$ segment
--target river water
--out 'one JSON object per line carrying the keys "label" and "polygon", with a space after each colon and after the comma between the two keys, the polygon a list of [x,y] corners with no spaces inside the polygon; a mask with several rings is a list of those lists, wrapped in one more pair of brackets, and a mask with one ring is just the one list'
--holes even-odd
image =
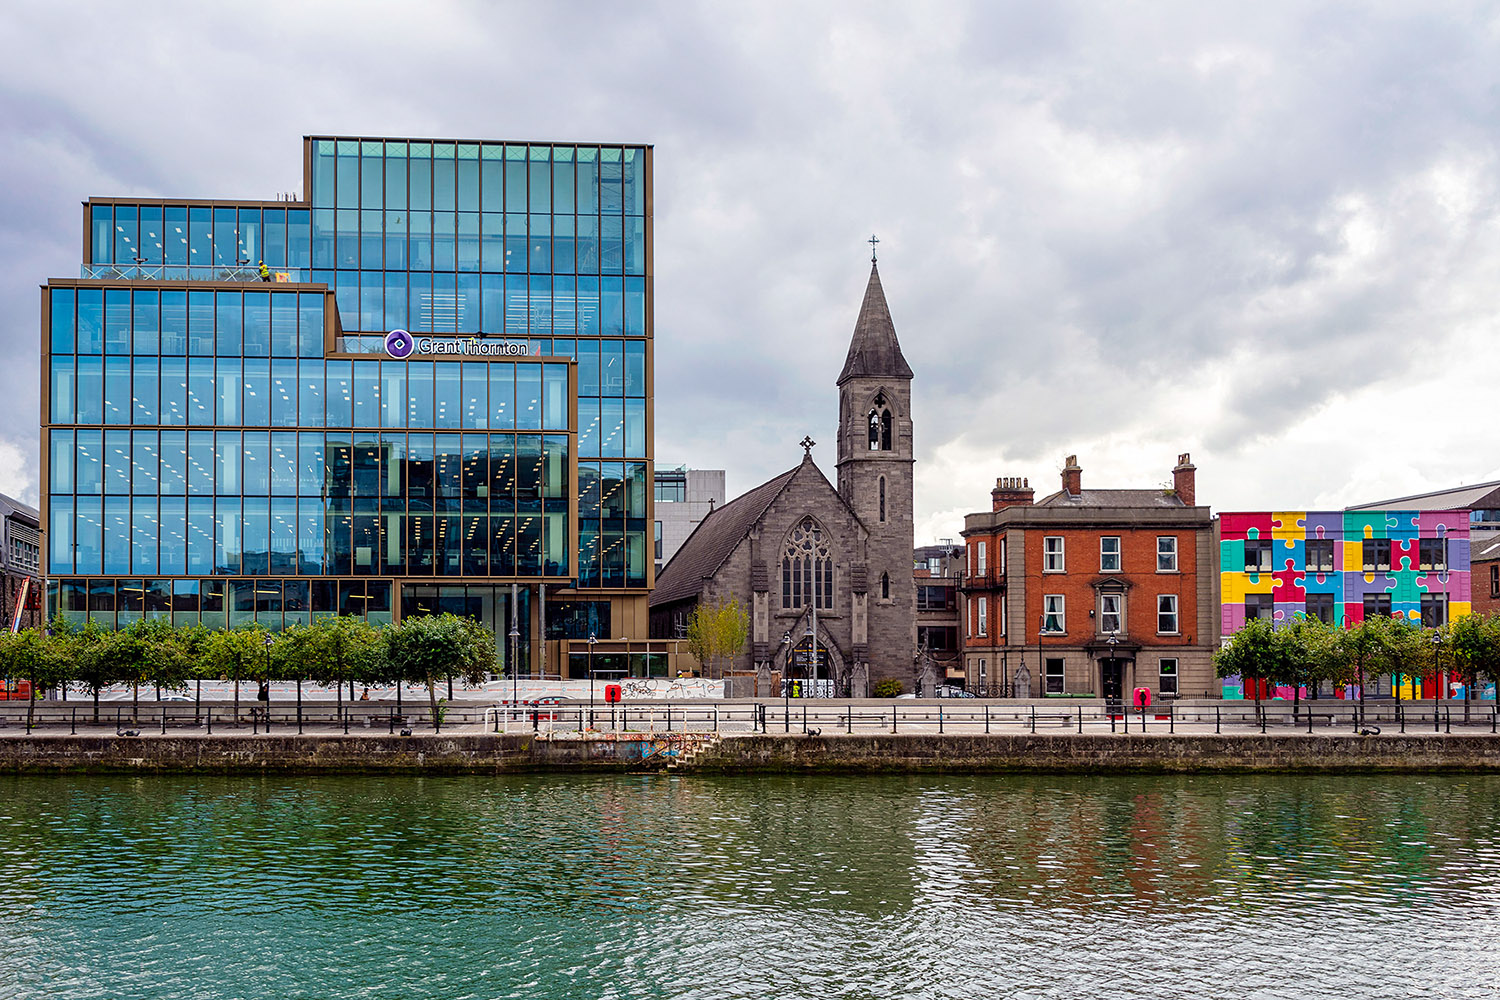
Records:
{"label": "river water", "polygon": [[518,777],[4,777],[0,788],[0,998],[652,997],[1497,997],[1500,989],[1500,777],[1002,777],[730,778],[622,775]]}

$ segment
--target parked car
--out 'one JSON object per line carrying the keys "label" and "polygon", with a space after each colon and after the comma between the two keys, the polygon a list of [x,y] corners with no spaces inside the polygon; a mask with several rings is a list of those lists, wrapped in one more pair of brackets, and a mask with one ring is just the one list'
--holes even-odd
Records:
{"label": "parked car", "polygon": [[936,697],[943,698],[966,698],[973,699],[975,695],[961,687],[954,685],[939,685],[936,690]]}

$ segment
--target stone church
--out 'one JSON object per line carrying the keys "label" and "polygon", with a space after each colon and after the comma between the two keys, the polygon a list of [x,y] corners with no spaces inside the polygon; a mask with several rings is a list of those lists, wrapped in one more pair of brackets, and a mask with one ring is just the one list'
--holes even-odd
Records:
{"label": "stone church", "polygon": [[650,602],[653,638],[678,638],[694,606],[736,598],[750,612],[750,638],[728,670],[756,677],[759,692],[769,692],[774,674],[798,679],[818,695],[867,696],[878,681],[894,677],[913,690],[916,638],[913,572],[913,427],[911,413],[911,370],[902,354],[874,260],[844,366],[836,382],[839,394],[836,488],[813,461],[811,439],[803,439],[804,454],[799,465],[716,509],[703,520],[659,575]]}

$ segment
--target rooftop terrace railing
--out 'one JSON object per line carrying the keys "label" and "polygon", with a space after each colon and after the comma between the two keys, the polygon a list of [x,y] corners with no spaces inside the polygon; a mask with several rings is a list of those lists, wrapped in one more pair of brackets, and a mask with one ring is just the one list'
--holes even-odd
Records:
{"label": "rooftop terrace railing", "polygon": [[297,283],[303,281],[302,268],[272,267],[268,277],[262,277],[258,265],[225,265],[213,266],[150,264],[92,264],[81,267],[81,278],[116,281],[187,281],[256,283],[266,281],[274,283]]}

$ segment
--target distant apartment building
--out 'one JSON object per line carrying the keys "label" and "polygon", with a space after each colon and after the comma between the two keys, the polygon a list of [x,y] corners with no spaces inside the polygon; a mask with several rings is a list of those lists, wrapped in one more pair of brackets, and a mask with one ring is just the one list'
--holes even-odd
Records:
{"label": "distant apartment building", "polygon": [[658,574],[700,522],[716,507],[724,504],[726,496],[725,470],[693,470],[680,466],[658,466],[654,474],[655,511],[654,532],[654,555],[655,567]]}
{"label": "distant apartment building", "polygon": [[940,544],[915,547],[914,552],[914,575],[916,610],[917,656],[923,659],[932,683],[974,688],[983,683],[977,678],[967,678],[962,651],[962,617],[959,607],[958,593],[963,581],[966,549],[950,540],[943,540]]}
{"label": "distant apartment building", "polygon": [[1084,489],[1077,457],[1069,455],[1062,470],[1062,489],[1037,502],[1026,478],[1000,478],[992,492],[992,510],[966,516],[964,533],[968,559],[964,588],[966,672],[1018,697],[1057,696],[1130,697],[1134,688],[1147,687],[1155,699],[1205,695],[1218,688],[1211,659],[1220,641],[1212,522],[1208,507],[1195,505],[1195,465],[1182,453],[1172,471],[1173,486],[1154,489]]}
{"label": "distant apartment building", "polygon": [[0,493],[0,530],[4,531],[0,544],[0,574],[4,575],[0,587],[0,610],[6,629],[18,624],[22,628],[42,624],[43,597],[41,571],[40,514],[37,509]]}

